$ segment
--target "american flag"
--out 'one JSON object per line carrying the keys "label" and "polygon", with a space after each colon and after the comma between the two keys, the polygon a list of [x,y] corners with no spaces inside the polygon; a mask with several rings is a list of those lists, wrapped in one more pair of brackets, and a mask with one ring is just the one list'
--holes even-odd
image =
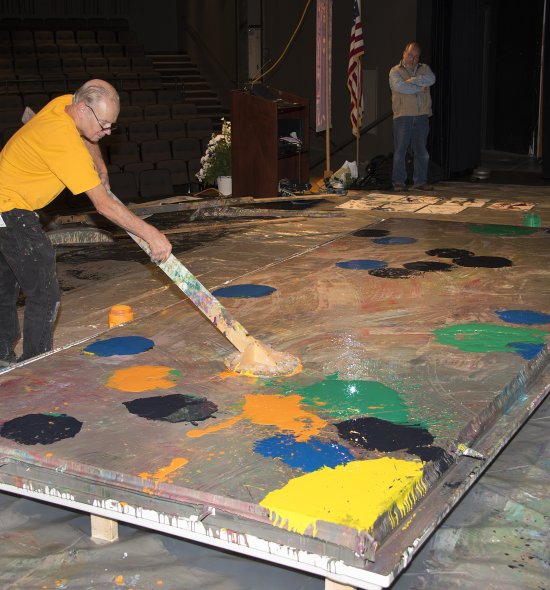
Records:
{"label": "american flag", "polygon": [[364,45],[360,10],[358,0],[353,0],[353,18],[351,32],[348,68],[348,76],[347,83],[350,93],[350,118],[352,126],[352,131],[355,136],[359,138],[359,130],[362,122],[363,110],[362,77],[361,58],[364,53]]}

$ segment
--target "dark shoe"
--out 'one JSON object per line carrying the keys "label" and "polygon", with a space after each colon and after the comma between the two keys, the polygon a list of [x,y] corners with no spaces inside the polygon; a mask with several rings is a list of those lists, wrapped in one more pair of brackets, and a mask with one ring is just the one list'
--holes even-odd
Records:
{"label": "dark shoe", "polygon": [[406,187],[404,184],[400,184],[398,183],[393,185],[393,192],[404,192],[406,191]]}
{"label": "dark shoe", "polygon": [[434,186],[428,183],[424,183],[424,184],[416,186],[413,186],[413,190],[426,191],[432,191],[434,190]]}

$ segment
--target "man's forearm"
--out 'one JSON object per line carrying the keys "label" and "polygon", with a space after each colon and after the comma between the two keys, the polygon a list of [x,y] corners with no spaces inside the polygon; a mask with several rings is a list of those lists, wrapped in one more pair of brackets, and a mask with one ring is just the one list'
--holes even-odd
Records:
{"label": "man's forearm", "polygon": [[148,242],[150,256],[153,261],[158,263],[167,260],[172,250],[172,246],[166,237],[158,230],[132,213],[125,205],[111,197],[102,183],[86,192],[99,213],[124,229]]}

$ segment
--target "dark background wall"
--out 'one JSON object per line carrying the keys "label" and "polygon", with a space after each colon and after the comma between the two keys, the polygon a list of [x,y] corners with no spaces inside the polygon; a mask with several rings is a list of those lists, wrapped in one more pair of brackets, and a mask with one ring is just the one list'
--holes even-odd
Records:
{"label": "dark background wall", "polygon": [[[363,126],[390,111],[390,94],[387,77],[389,69],[400,59],[403,47],[409,40],[418,39],[423,47],[422,60],[430,64],[438,78],[433,88],[434,112],[430,142],[433,159],[441,165],[447,175],[458,174],[479,164],[482,149],[494,149],[525,154],[536,148],[541,63],[542,17],[545,0],[384,0],[361,0],[365,44],[364,67],[366,112]],[[0,0],[0,14],[4,17],[127,17],[131,28],[140,34],[148,53],[187,51],[198,64],[225,104],[229,105],[230,90],[242,87],[247,80],[248,23],[261,26],[264,64],[268,66],[278,58],[288,41],[306,5],[306,0],[30,0]],[[311,106],[311,160],[323,158],[325,135],[314,132],[315,64],[315,0],[312,0],[302,26],[284,59],[263,81],[275,87],[308,98]],[[349,99],[346,81],[351,15],[351,0],[334,0],[333,8],[332,146],[340,146],[350,140]],[[360,139],[360,161],[392,150],[392,124],[389,118]],[[352,141],[333,158],[332,168],[355,158],[355,147]]]}

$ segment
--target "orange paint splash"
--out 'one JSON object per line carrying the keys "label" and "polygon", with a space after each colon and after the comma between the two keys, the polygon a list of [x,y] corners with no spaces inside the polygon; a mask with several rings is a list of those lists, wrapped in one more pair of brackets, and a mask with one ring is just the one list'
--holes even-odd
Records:
{"label": "orange paint splash", "polygon": [[224,422],[205,429],[188,431],[187,436],[197,438],[229,427],[241,420],[246,419],[255,424],[275,427],[282,431],[293,433],[297,441],[303,442],[315,435],[325,426],[326,422],[314,414],[304,410],[299,406],[303,396],[295,395],[284,396],[278,395],[264,395],[246,394],[242,413]]}
{"label": "orange paint splash", "polygon": [[143,472],[138,475],[143,479],[148,479],[153,480],[156,484],[173,481],[169,477],[176,471],[188,463],[188,459],[180,457],[175,457],[170,463],[170,464],[161,468],[154,473]]}
{"label": "orange paint splash", "polygon": [[129,392],[140,392],[158,389],[168,389],[175,386],[177,378],[181,377],[181,373],[174,368],[163,366],[144,365],[142,366],[132,367],[115,371],[108,379],[106,383],[107,387]]}
{"label": "orange paint splash", "polygon": [[249,384],[254,384],[258,381],[258,377],[256,376],[247,375],[233,371],[228,369],[224,371],[217,374],[216,377],[220,380],[224,380],[230,378],[239,378],[243,379],[243,378],[247,380]]}

